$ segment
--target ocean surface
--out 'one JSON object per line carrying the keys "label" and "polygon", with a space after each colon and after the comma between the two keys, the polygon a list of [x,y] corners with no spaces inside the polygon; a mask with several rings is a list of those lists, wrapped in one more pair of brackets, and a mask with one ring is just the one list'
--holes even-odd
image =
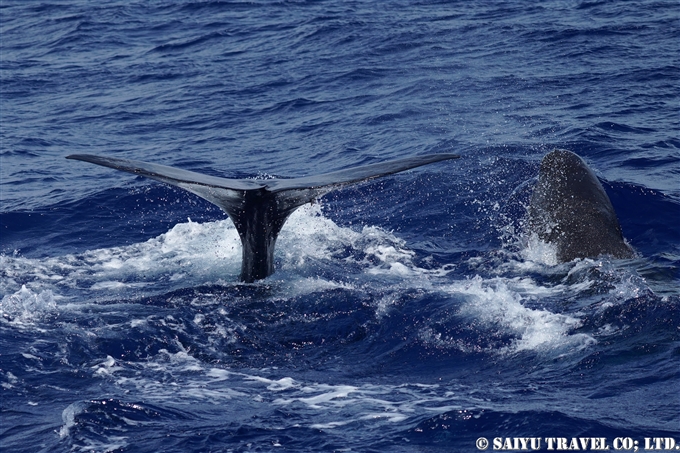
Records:
{"label": "ocean surface", "polygon": [[[478,452],[479,439],[540,438],[545,450],[549,438],[603,437],[611,450],[644,451],[645,438],[680,439],[680,10],[678,1],[449,1],[23,1],[0,2],[0,393],[0,450],[4,452]],[[296,211],[283,228],[276,247],[276,274],[253,284],[240,284],[241,246],[234,225],[220,209],[180,189],[64,157],[77,152],[149,161],[227,178],[299,177],[428,153],[458,153],[461,158],[344,188]],[[554,249],[531,238],[522,227],[542,156],[557,147],[582,155],[601,180],[619,216],[625,238],[636,251],[635,259],[594,258],[556,264]]]}

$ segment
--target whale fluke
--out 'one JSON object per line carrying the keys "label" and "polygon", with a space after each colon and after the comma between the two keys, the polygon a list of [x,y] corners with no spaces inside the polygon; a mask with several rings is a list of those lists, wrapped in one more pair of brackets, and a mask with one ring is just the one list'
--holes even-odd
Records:
{"label": "whale fluke", "polygon": [[252,179],[230,179],[217,177],[157,164],[125,159],[82,154],[68,155],[67,158],[89,162],[157,180],[189,191],[222,208],[232,220],[239,234],[243,246],[241,280],[248,283],[265,278],[274,272],[274,250],[277,237],[288,216],[297,208],[316,199],[337,188],[350,184],[396,173],[431,163],[461,157],[454,154],[437,154],[413,157],[366,165],[324,174],[297,178],[256,180]]}
{"label": "whale fluke", "polygon": [[566,150],[554,150],[546,155],[541,162],[538,182],[533,192],[529,208],[528,225],[529,231],[537,234],[538,238],[556,247],[558,261],[565,262],[578,258],[592,258],[602,255],[610,255],[615,258],[632,258],[634,254],[633,250],[624,240],[619,222],[610,200],[600,182],[592,171],[578,155]]}

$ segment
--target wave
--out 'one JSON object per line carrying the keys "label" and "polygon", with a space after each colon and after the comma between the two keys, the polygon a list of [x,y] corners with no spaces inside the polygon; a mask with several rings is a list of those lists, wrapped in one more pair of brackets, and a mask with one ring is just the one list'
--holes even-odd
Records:
{"label": "wave", "polygon": [[[167,232],[144,242],[54,257],[40,258],[0,255],[2,300],[0,309],[8,320],[42,324],[62,312],[86,317],[93,303],[106,312],[106,305],[127,304],[133,328],[146,325],[148,305],[173,310],[184,305],[191,311],[201,309],[180,323],[183,335],[203,337],[188,340],[226,345],[244,341],[298,343],[306,334],[311,344],[354,338],[366,351],[375,348],[375,341],[388,333],[389,343],[400,337],[408,340],[390,353],[405,357],[426,350],[440,355],[489,353],[507,357],[529,351],[555,358],[594,347],[600,323],[582,328],[590,312],[560,308],[561,298],[586,298],[602,295],[622,302],[637,297],[646,284],[642,279],[630,280],[630,271],[604,261],[585,260],[558,266],[544,259],[542,250],[550,247],[531,244],[517,255],[491,252],[487,257],[471,258],[468,263],[434,265],[396,235],[377,227],[365,226],[360,229],[340,226],[323,215],[319,205],[310,205],[295,211],[280,234],[276,257],[279,271],[271,278],[248,286],[237,281],[241,258],[240,239],[229,219],[200,224],[191,221],[176,225]],[[270,301],[256,312],[290,330],[308,316],[307,332],[250,338],[247,307],[259,300]],[[225,305],[235,311],[229,316],[220,313]],[[484,269],[487,258],[493,261],[491,273]],[[408,318],[399,318],[405,309],[411,313]],[[292,310],[283,316],[282,307]],[[155,329],[156,320],[146,327]],[[336,301],[326,306],[325,299]]]}

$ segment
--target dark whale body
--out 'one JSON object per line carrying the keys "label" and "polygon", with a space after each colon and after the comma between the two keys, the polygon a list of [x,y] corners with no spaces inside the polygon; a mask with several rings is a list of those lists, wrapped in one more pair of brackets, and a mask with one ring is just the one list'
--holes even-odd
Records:
{"label": "dark whale body", "polygon": [[139,161],[90,155],[71,155],[66,158],[84,161],[143,176],[187,190],[222,208],[233,221],[242,242],[242,266],[240,279],[248,283],[265,278],[274,272],[274,251],[276,240],[288,216],[296,209],[339,187],[399,172],[431,163],[461,157],[453,154],[435,154],[395,160],[376,164],[362,166],[320,175],[289,179],[273,179],[261,180],[220,178],[167,166]]}
{"label": "dark whale body", "polygon": [[578,155],[566,150],[554,150],[544,157],[541,164],[538,182],[534,190],[529,208],[528,223],[529,232],[537,234],[539,239],[556,247],[558,261],[565,262],[578,258],[592,258],[602,255],[609,255],[615,258],[633,258],[634,252],[624,240],[619,222],[610,200],[600,182],[592,171]]}

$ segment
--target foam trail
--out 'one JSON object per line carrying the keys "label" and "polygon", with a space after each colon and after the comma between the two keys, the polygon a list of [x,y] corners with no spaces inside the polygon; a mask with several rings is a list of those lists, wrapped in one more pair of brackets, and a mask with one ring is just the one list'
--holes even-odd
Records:
{"label": "foam trail", "polygon": [[[127,291],[152,292],[207,283],[223,282],[236,282],[240,264],[241,246],[237,231],[229,219],[200,224],[190,221],[175,226],[165,233],[141,243],[46,258],[28,258],[17,256],[0,255],[3,272],[0,281],[0,292],[11,295],[20,289],[17,281],[20,277],[28,289],[35,292],[46,291],[65,293],[72,289],[85,290],[98,297],[108,295],[118,297]],[[379,228],[366,226],[360,231],[338,225],[323,215],[319,204],[303,206],[292,214],[282,231],[279,240],[285,246],[278,248],[277,257],[281,262],[281,269],[288,272],[286,281],[299,280],[299,271],[307,267],[313,271],[319,265],[338,266],[353,265],[353,271],[372,274],[393,274],[401,277],[423,273],[411,263],[414,252],[407,249],[404,241]]]}
{"label": "foam trail", "polygon": [[[144,363],[129,363],[114,360],[108,357],[95,366],[93,376],[113,382],[125,394],[143,392],[146,400],[159,405],[169,404],[182,406],[203,403],[214,405],[246,405],[257,411],[268,411],[282,408],[293,413],[312,411],[317,414],[307,425],[317,429],[334,429],[349,423],[394,424],[415,416],[442,413],[462,406],[455,402],[467,399],[465,395],[453,396],[450,388],[441,388],[437,385],[406,384],[390,385],[327,383],[295,379],[287,376],[272,376],[275,370],[262,370],[262,375],[233,371],[228,368],[218,368],[195,359],[183,351],[171,353],[162,349],[157,356]],[[82,407],[75,403],[64,411],[64,425],[61,431],[66,436],[75,425],[74,418],[82,411]],[[168,379],[174,383],[168,386]]]}
{"label": "foam trail", "polygon": [[67,290],[74,288],[89,290],[96,292],[118,292],[122,290],[161,286],[189,281],[201,283],[219,280],[225,273],[237,275],[240,250],[238,235],[229,220],[200,224],[190,221],[176,225],[167,232],[145,242],[124,246],[92,250],[81,253],[40,259],[0,255],[0,262],[3,266],[3,274],[0,283],[0,290],[6,294],[16,291],[16,279],[20,277],[25,281],[28,288],[34,290]]}
{"label": "foam trail", "polygon": [[[519,282],[523,292],[536,291],[545,296],[546,288],[531,283],[530,279],[497,279],[485,280],[478,276],[467,281],[454,283],[445,289],[453,295],[467,295],[468,297],[459,310],[459,315],[471,317],[481,322],[491,329],[500,329],[517,336],[511,345],[499,352],[512,353],[529,350],[534,351],[577,350],[593,345],[596,341],[591,335],[570,333],[581,325],[581,321],[573,316],[551,312],[546,309],[534,309],[525,307],[522,303],[524,298],[519,291],[511,289],[511,284]],[[561,292],[564,288],[553,288],[551,292]]]}

